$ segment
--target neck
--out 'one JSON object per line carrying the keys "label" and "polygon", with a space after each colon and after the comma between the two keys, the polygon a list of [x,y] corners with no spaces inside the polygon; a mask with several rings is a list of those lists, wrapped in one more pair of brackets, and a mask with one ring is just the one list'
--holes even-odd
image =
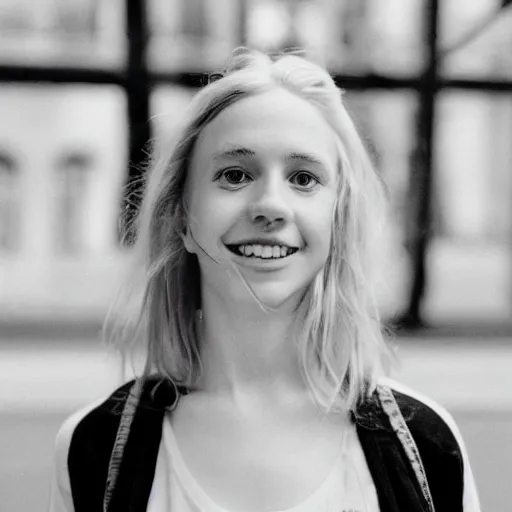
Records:
{"label": "neck", "polygon": [[292,309],[281,308],[277,311],[266,311],[251,304],[237,304],[224,302],[215,297],[205,296],[203,300],[203,311],[202,330],[203,336],[202,351],[203,373],[197,388],[203,391],[220,395],[226,395],[236,400],[244,400],[250,397],[263,399],[285,395],[289,397],[290,393],[303,395],[307,389],[300,367],[293,331],[295,316]]}

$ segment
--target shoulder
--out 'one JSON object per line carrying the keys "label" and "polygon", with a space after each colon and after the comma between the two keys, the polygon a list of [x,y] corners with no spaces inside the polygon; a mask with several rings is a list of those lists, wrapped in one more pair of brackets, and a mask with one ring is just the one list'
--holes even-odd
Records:
{"label": "shoulder", "polygon": [[82,432],[84,428],[92,431],[103,430],[109,422],[114,423],[118,422],[125,401],[129,391],[133,384],[133,380],[117,389],[108,396],[95,401],[76,411],[67,418],[60,427],[57,434],[55,444],[55,452],[57,461],[66,462],[70,447],[77,434]]}
{"label": "shoulder", "polygon": [[176,392],[168,380],[155,376],[151,376],[128,381],[116,389],[108,396],[81,409],[69,417],[62,426],[57,436],[57,446],[73,448],[77,444],[88,444],[92,442],[110,447],[114,441],[120,421],[127,404],[131,405],[133,415],[140,410],[162,410],[168,407],[176,398]]}
{"label": "shoulder", "polygon": [[66,420],[62,428],[64,432],[72,429],[72,439],[78,434],[88,432],[91,434],[99,430],[103,431],[110,426],[116,426],[119,422],[120,417],[122,414],[124,406],[133,386],[134,382],[133,380],[122,385],[112,392],[109,396],[90,405],[80,410]]}
{"label": "shoulder", "polygon": [[70,419],[63,432],[71,430],[67,459],[69,478],[74,502],[79,504],[79,508],[75,512],[101,510],[109,471],[112,463],[119,485],[124,489],[132,489],[130,482],[139,474],[144,482],[152,477],[161,436],[162,422],[165,410],[173,405],[178,396],[176,387],[168,380],[159,376],[149,376],[130,381],[113,392],[107,399],[74,418]]}
{"label": "shoulder", "polygon": [[[132,380],[118,388],[107,397],[96,401],[82,408],[71,415],[63,422],[57,434],[54,449],[54,460],[50,496],[50,511],[60,511],[83,510],[79,504],[84,501],[81,486],[76,483],[81,481],[90,483],[87,502],[91,510],[96,510],[101,503],[102,495],[94,492],[95,488],[101,489],[105,484],[100,482],[104,475],[98,474],[98,469],[104,467],[106,472],[111,449],[116,433],[125,401],[133,384]],[[95,479],[99,485],[94,485]]]}
{"label": "shoulder", "polygon": [[463,437],[453,417],[444,407],[434,400],[419,392],[392,379],[384,379],[380,383],[390,388],[405,420],[418,447],[433,494],[440,493],[446,494],[447,486],[453,490],[455,485],[461,490],[457,498],[458,503],[463,502],[464,512],[480,510],[478,497],[470,463]]}
{"label": "shoulder", "polygon": [[54,445],[56,462],[60,465],[67,465],[67,458],[72,439],[78,426],[98,409],[103,405],[106,399],[102,398],[76,411],[68,417],[66,419],[60,427],[56,436],[55,447]]}
{"label": "shoulder", "polygon": [[436,444],[441,448],[460,451],[462,444],[462,437],[453,417],[444,407],[434,400],[423,394],[407,386],[392,379],[383,379],[382,384],[388,386],[392,391],[396,401],[406,422],[414,437],[422,438]]}
{"label": "shoulder", "polygon": [[68,417],[60,427],[56,436],[54,447],[53,469],[51,477],[49,510],[53,512],[66,512],[75,510],[73,496],[70,467],[72,446],[76,448],[76,439],[80,438],[80,444],[90,445],[90,441],[83,443],[84,438],[90,436],[92,431],[100,432],[109,422],[108,418],[118,410],[122,392],[131,385],[129,384],[116,389],[110,396],[98,400],[78,410]]}
{"label": "shoulder", "polygon": [[56,440],[56,449],[57,453],[66,454],[69,463],[70,461],[70,452],[77,449],[79,445],[91,447],[91,443],[96,442],[101,439],[107,440],[111,438],[114,439],[126,400],[133,385],[133,380],[121,386],[115,390],[107,397],[96,401],[79,410],[66,419],[58,432]]}

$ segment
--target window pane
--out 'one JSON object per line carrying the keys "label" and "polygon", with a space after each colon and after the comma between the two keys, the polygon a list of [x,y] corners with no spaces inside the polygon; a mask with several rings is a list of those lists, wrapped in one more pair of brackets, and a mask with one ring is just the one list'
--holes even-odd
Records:
{"label": "window pane", "polygon": [[420,70],[423,62],[422,31],[421,24],[424,0],[395,0],[391,2],[384,0],[313,0],[305,1],[285,0],[248,0],[247,32],[249,45],[267,51],[274,51],[289,47],[305,48],[310,54],[336,72],[349,74],[374,72],[406,75],[413,74]]}
{"label": "window pane", "polygon": [[86,231],[87,227],[85,222],[86,206],[87,197],[90,193],[93,163],[91,156],[76,149],[59,156],[55,171],[55,202],[57,210],[55,231],[56,241],[56,248],[64,254],[77,254],[85,249]]}
{"label": "window pane", "polygon": [[[2,116],[0,127],[0,149],[15,157],[19,182],[18,221],[18,238],[14,252],[0,254],[0,315],[10,319],[26,316],[48,314],[63,318],[103,316],[114,288],[116,275],[121,265],[117,237],[117,230],[121,191],[126,178],[127,138],[125,97],[122,90],[113,86],[56,86],[5,84],[0,86],[0,109]],[[5,190],[5,179],[0,178],[0,189]],[[0,176],[6,176],[6,172],[0,169]],[[1,215],[7,215],[2,207]]]}
{"label": "window pane", "polygon": [[238,0],[217,0],[213,2],[206,0],[147,0],[148,14],[151,38],[149,43],[148,60],[150,68],[159,71],[216,71],[224,66],[232,51],[239,43],[240,4]]}
{"label": "window pane", "polygon": [[433,321],[448,320],[508,320],[512,312],[511,238],[512,230],[512,175],[511,171],[512,153],[510,142],[512,135],[512,104],[509,98],[475,93],[447,92],[442,94],[438,106],[438,122],[434,206],[436,235],[429,254],[430,284],[425,305],[428,319]]}
{"label": "window pane", "polygon": [[125,57],[124,13],[122,0],[111,0],[107,2],[99,0],[39,0],[35,2],[31,0],[3,0],[0,4],[0,63],[9,64],[22,64],[38,66],[49,66],[118,67],[124,63]]}
{"label": "window pane", "polygon": [[9,151],[0,149],[0,252],[6,254],[12,253],[16,251],[19,242],[20,222],[20,209],[21,193],[20,189],[21,179],[18,164],[15,157]]}
{"label": "window pane", "polygon": [[409,255],[406,250],[406,231],[408,216],[408,202],[411,153],[415,143],[415,125],[417,102],[416,94],[409,92],[389,92],[369,93],[348,91],[345,96],[345,102],[370,153],[377,169],[382,175],[389,189],[391,205],[390,217],[382,243],[382,263],[383,281],[380,291],[380,302],[382,314],[386,318],[393,317],[401,312],[407,304],[410,284],[411,269]]}
{"label": "window pane", "polygon": [[512,54],[510,50],[512,42],[512,7],[501,9],[502,0],[481,0],[477,2],[467,2],[463,4],[457,0],[447,0],[440,2],[440,48],[446,52],[442,67],[443,72],[447,75],[455,77],[496,78],[512,78]]}
{"label": "window pane", "polygon": [[391,3],[383,0],[253,0],[224,0],[213,2],[202,0],[147,0],[151,31],[149,59],[151,68],[161,71],[215,71],[225,66],[233,48],[239,46],[244,36],[248,46],[267,52],[279,51],[285,48],[298,47],[305,49],[310,56],[325,64],[335,72],[351,74],[373,72],[407,75],[416,73],[422,68],[424,57],[421,35],[422,31],[421,23],[425,0],[396,0]]}

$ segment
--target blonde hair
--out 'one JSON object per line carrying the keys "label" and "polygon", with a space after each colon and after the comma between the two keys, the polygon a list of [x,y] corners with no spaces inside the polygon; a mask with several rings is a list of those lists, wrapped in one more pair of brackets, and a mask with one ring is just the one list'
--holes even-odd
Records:
{"label": "blonde hair", "polygon": [[[173,143],[155,150],[148,174],[144,197],[136,223],[138,236],[134,249],[134,271],[141,271],[142,295],[134,308],[121,308],[121,315],[108,315],[106,323],[107,331],[126,348],[129,340],[142,343],[147,352],[145,375],[155,371],[178,385],[192,387],[201,373],[201,348],[196,316],[201,306],[201,287],[197,257],[187,252],[181,236],[188,224],[184,194],[189,165],[196,141],[203,128],[228,106],[242,99],[279,87],[285,88],[316,107],[337,136],[340,165],[336,206],[333,212],[330,253],[324,266],[307,289],[298,307],[295,337],[305,378],[318,404],[326,410],[354,409],[358,401],[374,390],[378,378],[387,373],[392,356],[383,336],[376,297],[378,249],[374,244],[386,207],[385,187],[372,165],[353,123],[342,102],[341,93],[326,70],[297,55],[285,54],[270,56],[243,48],[234,52],[230,66],[196,94],[191,102]],[[133,271],[128,279],[133,286]]]}

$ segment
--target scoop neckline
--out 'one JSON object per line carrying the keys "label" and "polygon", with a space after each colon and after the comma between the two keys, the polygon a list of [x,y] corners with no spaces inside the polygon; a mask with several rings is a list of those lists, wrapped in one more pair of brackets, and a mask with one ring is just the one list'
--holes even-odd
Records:
{"label": "scoop neckline", "polygon": [[[219,505],[209,496],[190,471],[182,456],[171,422],[171,415],[166,414],[164,420],[164,440],[170,459],[170,471],[174,473],[189,497],[200,509],[210,512],[246,512],[241,510],[235,510],[224,508]],[[332,486],[341,484],[340,473],[347,449],[348,439],[350,432],[346,431],[341,442],[336,459],[329,472],[321,483],[312,493],[299,503],[291,507],[284,509],[273,509],[260,512],[310,512],[315,505],[323,505]]]}

